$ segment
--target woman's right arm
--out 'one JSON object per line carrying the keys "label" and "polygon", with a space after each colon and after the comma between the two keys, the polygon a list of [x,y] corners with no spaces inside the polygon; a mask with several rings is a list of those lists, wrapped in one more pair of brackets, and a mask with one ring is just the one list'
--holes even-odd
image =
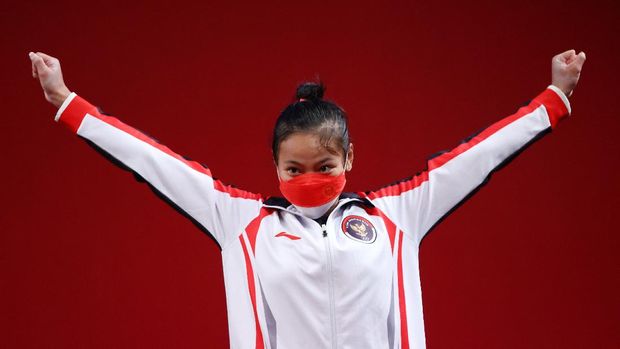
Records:
{"label": "woman's right arm", "polygon": [[231,239],[237,238],[241,231],[258,212],[263,202],[259,195],[232,188],[213,178],[209,169],[197,162],[188,160],[149,136],[111,116],[105,115],[87,101],[69,90],[64,84],[59,62],[56,58],[40,53],[30,53],[34,78],[38,77],[47,100],[59,108],[54,120],[66,126],[114,163],[134,173],[138,179],[144,180],[157,195],[215,239],[221,248],[225,247]]}

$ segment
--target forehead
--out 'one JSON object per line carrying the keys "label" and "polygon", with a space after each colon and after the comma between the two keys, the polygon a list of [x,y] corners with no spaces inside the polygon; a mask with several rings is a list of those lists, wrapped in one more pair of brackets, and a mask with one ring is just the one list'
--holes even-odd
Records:
{"label": "forehead", "polygon": [[339,159],[342,155],[342,149],[339,150],[334,140],[330,140],[328,144],[324,144],[319,135],[311,133],[300,133],[298,132],[291,135],[279,144],[279,161],[283,162],[287,161],[306,162],[322,161],[327,158]]}

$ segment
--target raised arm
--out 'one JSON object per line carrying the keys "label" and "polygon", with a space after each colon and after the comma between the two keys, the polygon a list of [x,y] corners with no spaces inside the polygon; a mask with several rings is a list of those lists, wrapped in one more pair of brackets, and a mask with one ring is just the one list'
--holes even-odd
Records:
{"label": "raised arm", "polygon": [[528,146],[555,128],[559,121],[569,115],[571,111],[568,99],[576,85],[585,59],[585,53],[576,54],[574,50],[569,50],[552,58],[552,84],[529,103],[513,114],[497,122],[465,141],[455,148],[428,160],[427,169],[417,175],[397,183],[366,194],[371,201],[395,222],[404,233],[419,243],[432,228],[487,181],[493,172],[501,168]]}
{"label": "raised arm", "polygon": [[217,242],[222,249],[229,241],[237,237],[241,230],[259,211],[262,201],[259,195],[232,188],[213,178],[209,169],[197,162],[189,160],[177,154],[147,135],[111,116],[105,115],[94,106],[68,89],[64,83],[58,59],[42,53],[30,53],[33,77],[38,78],[48,101],[59,108],[55,120],[69,128],[107,158],[124,169],[132,171],[138,180],[145,181],[155,193],[189,219]]}

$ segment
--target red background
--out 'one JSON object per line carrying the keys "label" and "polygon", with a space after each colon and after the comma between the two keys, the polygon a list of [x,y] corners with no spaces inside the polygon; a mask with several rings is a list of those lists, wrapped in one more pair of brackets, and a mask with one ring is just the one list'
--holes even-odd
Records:
{"label": "red background", "polygon": [[301,2],[202,2],[140,5],[130,1],[114,4],[107,1],[2,4],[0,27],[2,34],[2,199],[0,246],[0,346],[10,348],[227,348],[228,342],[224,289],[219,251],[213,242],[124,171],[118,169],[52,120],[56,110],[44,100],[38,82],[31,78],[28,51],[42,51],[60,58],[68,87],[129,124],[151,134],[177,152],[207,164],[219,179],[265,195],[278,193],[269,148],[270,131],[280,110],[290,101],[296,85],[319,74],[328,87],[326,97],[335,100],[349,112],[357,157],[346,188],[350,191],[372,189],[422,170],[428,155],[457,145],[464,137],[514,111],[550,84],[550,58],[569,48],[586,51],[588,58],[579,85],[572,98],[573,116],[497,174],[485,188],[443,222],[423,242],[420,255],[428,348],[617,348],[620,341],[619,258],[620,236],[613,217],[619,207],[618,75],[618,6],[612,1],[570,3],[570,1],[439,2],[401,1],[369,3]]}

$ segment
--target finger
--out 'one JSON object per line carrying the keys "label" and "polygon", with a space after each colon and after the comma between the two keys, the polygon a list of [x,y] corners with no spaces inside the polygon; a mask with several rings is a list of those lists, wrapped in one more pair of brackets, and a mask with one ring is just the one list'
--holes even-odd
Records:
{"label": "finger", "polygon": [[570,62],[571,58],[571,57],[575,56],[575,50],[573,49],[571,49],[556,55],[557,59],[561,62],[566,63]]}
{"label": "finger", "polygon": [[576,53],[574,49],[570,49],[572,50],[568,50],[562,53],[561,52],[561,56],[566,58],[574,56]]}
{"label": "finger", "polygon": [[[31,66],[32,74],[33,78],[36,78],[37,76],[37,74],[35,66],[31,58]],[[31,52],[28,53],[30,59],[30,57],[33,53]]]}
{"label": "finger", "polygon": [[36,54],[40,56],[48,67],[52,65],[59,60],[56,58],[41,52],[37,52]]}
{"label": "finger", "polygon": [[32,53],[29,55],[33,65],[36,70],[37,74],[40,74],[48,71],[49,69],[41,57],[37,54]]}
{"label": "finger", "polygon": [[586,58],[585,52],[581,51],[578,55],[575,55],[575,56],[571,63],[576,62],[582,64],[585,62]]}

